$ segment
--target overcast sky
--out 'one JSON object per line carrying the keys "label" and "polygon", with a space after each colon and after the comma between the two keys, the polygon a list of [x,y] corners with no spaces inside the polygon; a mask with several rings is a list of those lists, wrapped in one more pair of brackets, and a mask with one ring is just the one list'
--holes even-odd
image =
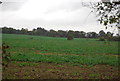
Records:
{"label": "overcast sky", "polygon": [[[57,30],[66,30],[83,31],[87,32],[92,31],[99,32],[100,30],[108,31],[113,31],[113,28],[109,28],[106,30],[105,27],[105,26],[99,24],[99,22],[97,22],[97,19],[95,13],[91,13],[90,15],[91,9],[87,8],[88,7],[83,7],[81,2],[88,3],[86,2],[95,1],[100,1],[98,0],[0,0],[4,3],[0,4],[0,25],[1,27],[6,26],[16,28],[16,29],[27,28],[30,30],[34,28],[40,27],[44,28],[48,30],[52,29]],[[117,30],[116,31],[117,33]]]}

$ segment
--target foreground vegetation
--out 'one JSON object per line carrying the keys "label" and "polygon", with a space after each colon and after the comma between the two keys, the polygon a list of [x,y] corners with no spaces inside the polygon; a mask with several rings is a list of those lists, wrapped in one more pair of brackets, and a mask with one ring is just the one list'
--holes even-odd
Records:
{"label": "foreground vegetation", "polygon": [[[116,79],[119,77],[118,72],[118,68],[112,66],[106,65],[93,65],[95,66],[87,65],[72,65],[67,63],[63,64],[48,63],[44,63],[40,62],[39,63],[27,62],[14,61],[10,63],[8,68],[7,69],[3,71],[3,79],[115,79],[114,80],[114,81],[119,81],[117,80]],[[111,80],[112,81],[113,81],[113,80]]]}
{"label": "foreground vegetation", "polygon": [[[4,42],[10,46],[10,49],[7,50],[11,53],[11,59],[17,61],[26,61],[43,62],[50,62],[63,63],[68,62],[72,63],[89,64],[105,64],[114,65],[118,65],[118,59],[116,55],[120,54],[119,53],[118,48],[118,42],[106,42],[106,43],[102,41],[98,41],[95,39],[79,39],[71,40],[69,41],[64,38],[60,38],[44,37],[35,36],[21,35],[15,35],[3,34],[3,42]],[[29,39],[32,37],[34,39]]]}
{"label": "foreground vegetation", "polygon": [[[98,39],[93,39],[77,38],[73,40],[67,40],[67,38],[49,37],[36,36],[24,35],[7,34],[3,34],[3,40],[2,38],[3,43],[7,44],[10,47],[5,51],[10,52],[10,57],[11,61],[8,66],[7,69],[3,70],[3,78],[7,78],[11,79],[16,78],[16,79],[21,78],[19,77],[26,79],[26,78],[31,79],[30,76],[33,78],[42,78],[37,75],[44,77],[45,79],[54,78],[71,78],[78,79],[82,78],[86,79],[91,78],[95,79],[96,78],[108,78],[106,79],[113,78],[117,78],[118,76],[117,68],[119,64],[118,62],[120,52],[118,50],[118,43],[120,42],[110,41],[98,41]],[[76,69],[75,71],[71,70],[70,72],[70,68],[73,69],[77,68]],[[11,70],[11,68],[13,68],[16,70]],[[54,75],[52,76],[48,76],[47,78],[47,75]],[[105,71],[109,73],[104,73]],[[31,73],[31,72],[34,74],[33,76]],[[44,74],[39,74],[39,73],[43,73]],[[77,71],[81,71],[80,73]],[[13,74],[15,75],[11,75],[11,73]],[[40,67],[41,69],[41,70],[39,69]],[[53,73],[53,74],[50,73],[54,72]],[[4,58],[3,61],[4,63]],[[82,69],[85,68],[87,69]],[[83,75],[80,74],[82,73]],[[98,69],[98,73],[97,71]],[[64,77],[63,75],[64,73]]]}

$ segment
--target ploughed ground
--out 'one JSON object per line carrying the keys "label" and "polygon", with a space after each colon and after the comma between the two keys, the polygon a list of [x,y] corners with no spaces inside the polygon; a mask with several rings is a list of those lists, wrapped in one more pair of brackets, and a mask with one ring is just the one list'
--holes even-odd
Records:
{"label": "ploughed ground", "polygon": [[[118,68],[117,66],[101,65],[76,65],[67,63],[65,64],[46,63],[41,63],[43,62],[38,63],[28,62],[23,62],[17,61],[14,63],[15,62],[10,62],[7,67],[5,66],[2,67],[2,78],[5,79],[117,79],[120,75],[118,75]],[[22,63],[28,63],[32,65],[18,65]]]}

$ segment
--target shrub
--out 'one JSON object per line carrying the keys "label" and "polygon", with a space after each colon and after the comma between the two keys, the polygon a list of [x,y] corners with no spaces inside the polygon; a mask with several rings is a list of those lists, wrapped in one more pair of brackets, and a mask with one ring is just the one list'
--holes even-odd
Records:
{"label": "shrub", "polygon": [[[9,46],[4,43],[2,43],[2,58],[4,61],[2,63],[3,66],[8,67],[8,65],[11,60],[11,58],[9,57],[11,57],[9,52],[8,52],[5,50],[9,48]],[[3,69],[5,69],[4,67]]]}
{"label": "shrub", "polygon": [[108,37],[107,40],[110,41],[120,41],[120,37]]}
{"label": "shrub", "polygon": [[74,38],[74,31],[70,30],[69,30],[67,34],[67,40],[73,40]]}
{"label": "shrub", "polygon": [[100,37],[99,40],[100,41],[105,41],[105,38],[104,37]]}
{"label": "shrub", "polygon": [[10,59],[10,53],[5,50],[9,48],[9,46],[4,43],[2,45],[2,58],[4,58],[4,59],[9,61]]}
{"label": "shrub", "polygon": [[67,40],[73,40],[75,38],[73,36],[69,36],[68,35]]}

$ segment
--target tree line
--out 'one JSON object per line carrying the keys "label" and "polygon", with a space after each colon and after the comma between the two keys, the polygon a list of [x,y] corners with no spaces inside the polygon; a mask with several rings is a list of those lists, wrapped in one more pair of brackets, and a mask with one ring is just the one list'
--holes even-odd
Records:
{"label": "tree line", "polygon": [[20,29],[15,29],[11,27],[4,27],[0,28],[1,29],[3,34],[18,34],[33,35],[42,36],[57,37],[65,37],[66,38],[67,36],[68,40],[72,40],[74,38],[97,38],[102,37],[106,38],[109,37],[113,37],[113,33],[109,32],[106,33],[102,30],[98,32],[100,33],[93,32],[89,32],[79,31],[75,31],[71,30],[67,31],[60,30],[56,31],[52,29],[51,30],[47,30],[43,28],[39,27],[35,28],[37,29],[34,28],[33,30],[29,31],[28,29],[22,28],[19,30]]}

